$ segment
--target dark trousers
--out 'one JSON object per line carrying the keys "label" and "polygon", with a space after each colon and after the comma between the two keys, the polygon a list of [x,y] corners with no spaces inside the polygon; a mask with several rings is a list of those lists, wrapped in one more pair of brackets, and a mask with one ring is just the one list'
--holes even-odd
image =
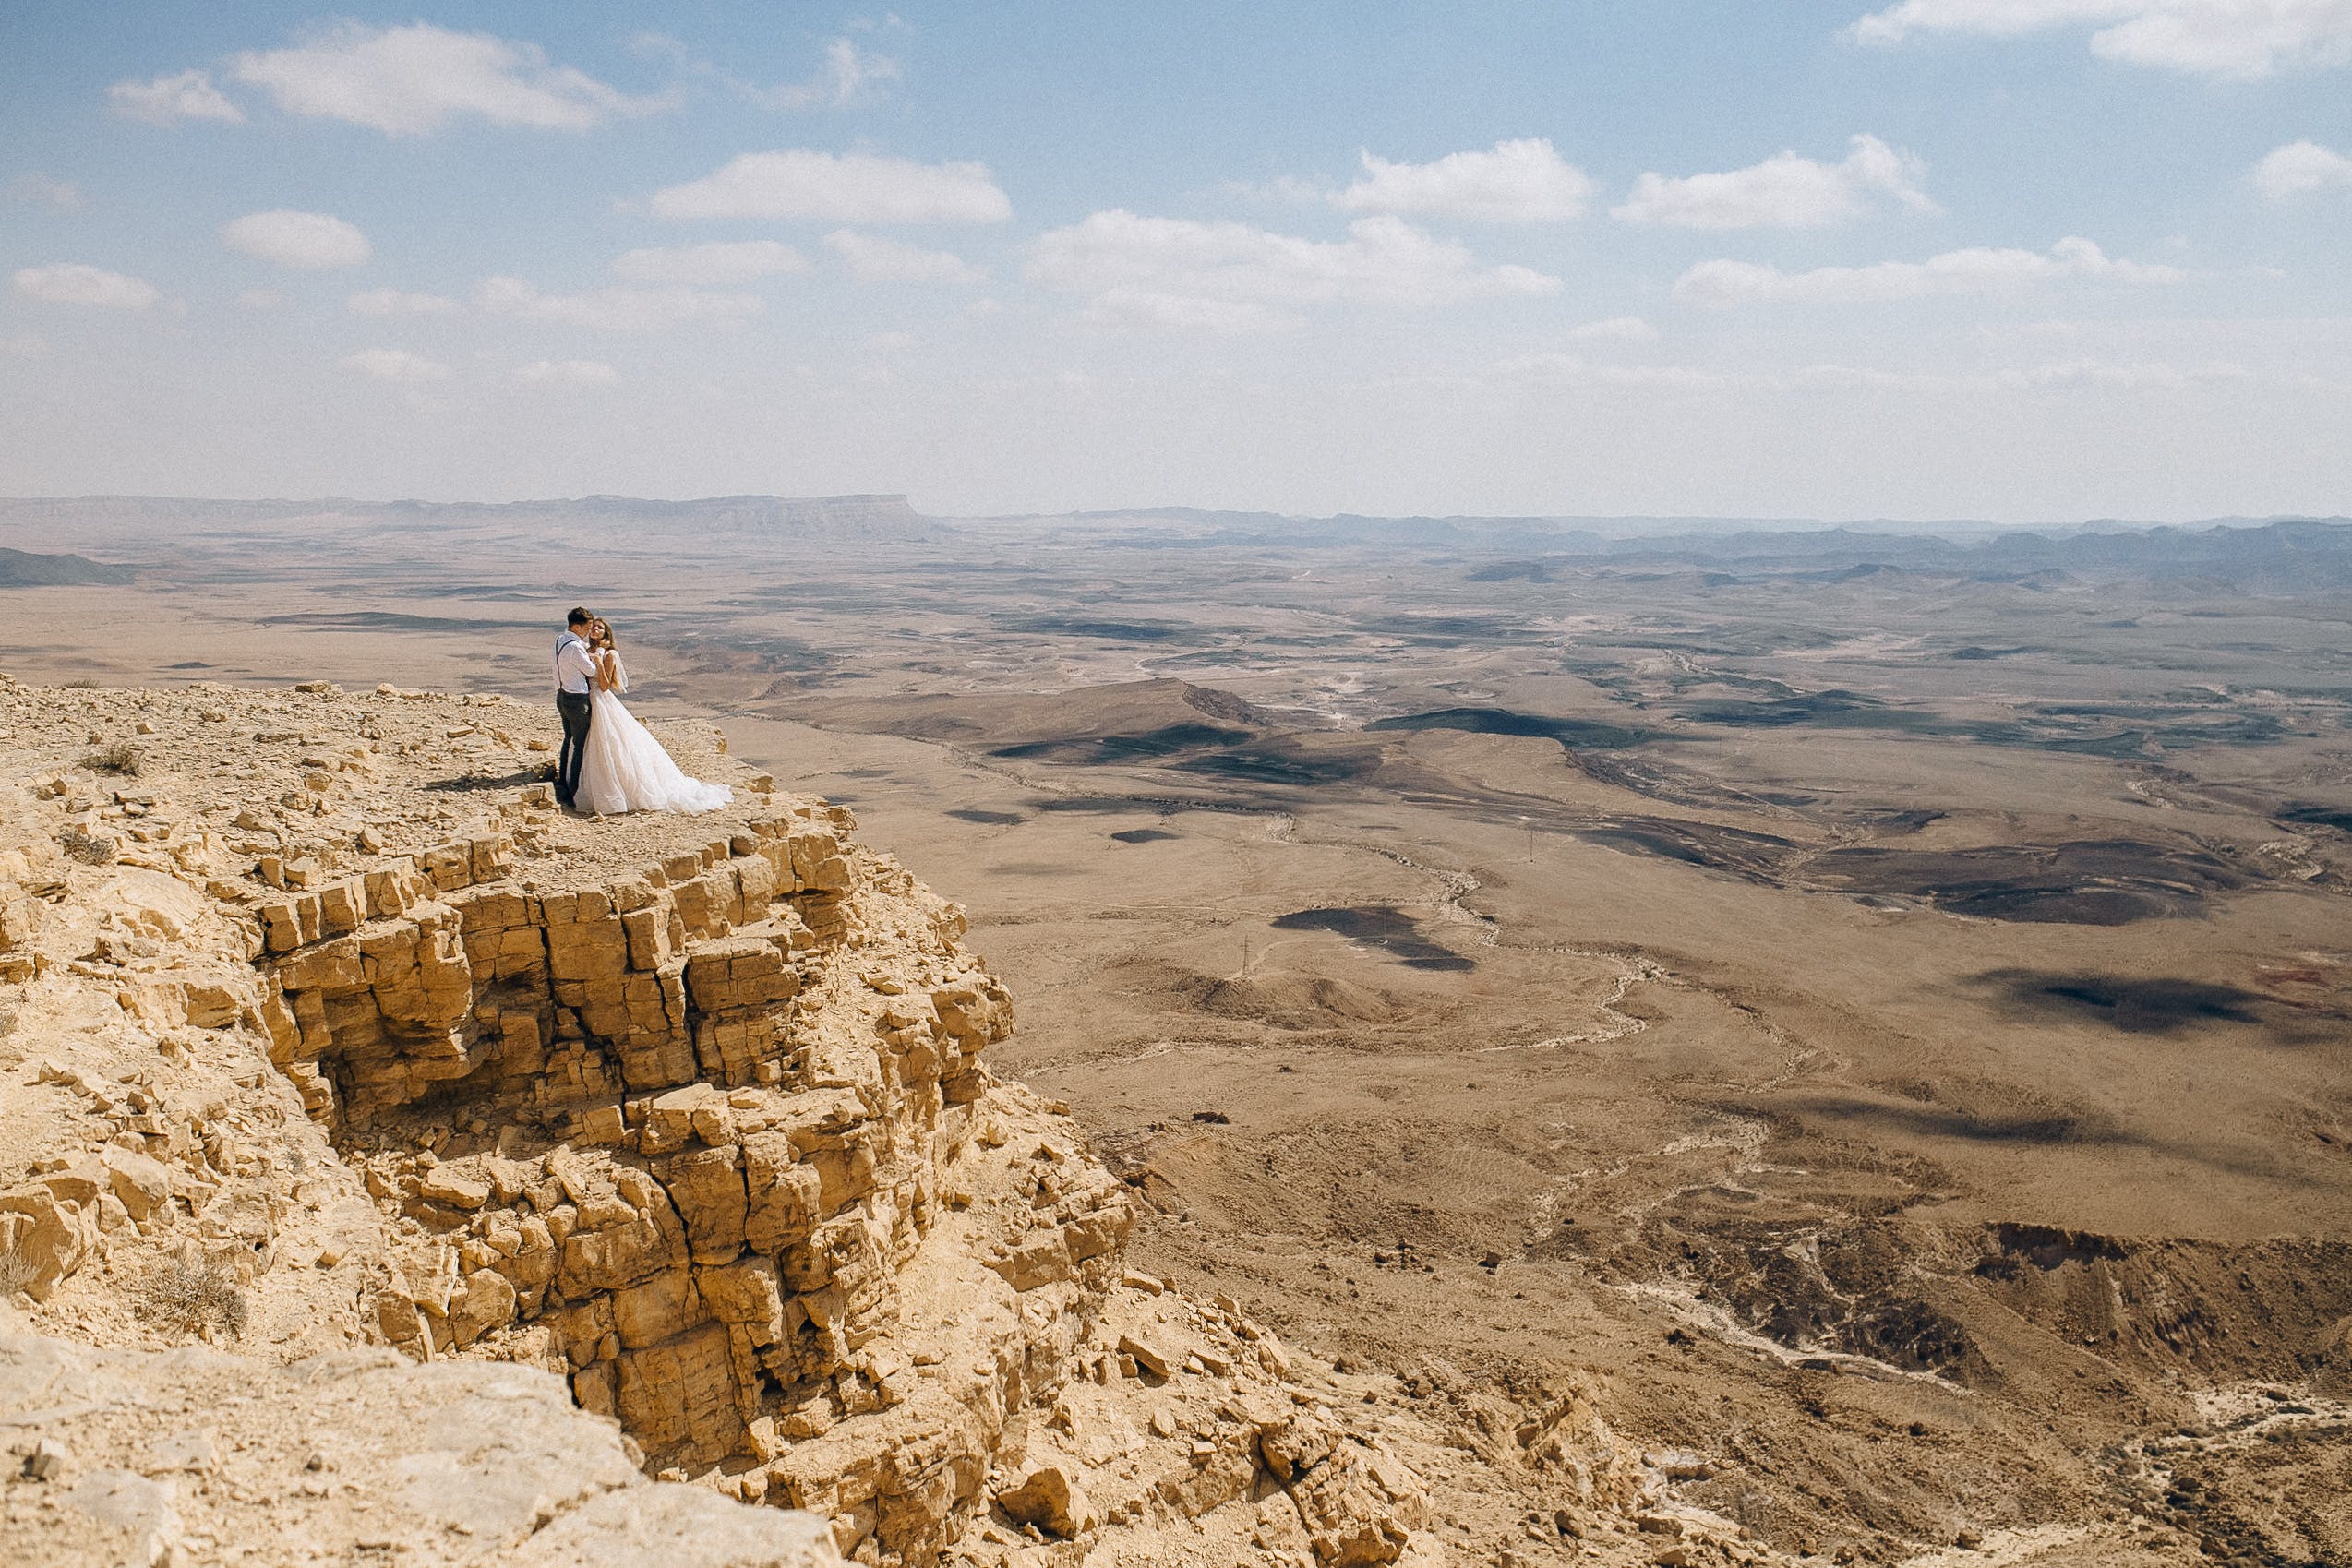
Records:
{"label": "dark trousers", "polygon": [[591,727],[592,709],[590,694],[557,693],[557,704],[563,732],[555,791],[560,802],[570,806],[574,799],[584,758],[585,747]]}

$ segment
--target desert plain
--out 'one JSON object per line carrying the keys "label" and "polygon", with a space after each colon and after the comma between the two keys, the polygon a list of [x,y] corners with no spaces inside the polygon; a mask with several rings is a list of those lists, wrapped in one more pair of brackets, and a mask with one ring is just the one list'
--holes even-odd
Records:
{"label": "desert plain", "polygon": [[[961,904],[1018,1018],[996,1067],[1066,1104],[1145,1211],[1133,1255],[1190,1292],[1230,1295],[1377,1408],[1453,1410],[1459,1429],[1547,1389],[1579,1388],[1698,1503],[1791,1555],[1914,1563],[2352,1562],[2352,523],[2010,532],[1540,520],[1308,520],[1178,510],[1019,519],[928,519],[895,497],[670,505],[604,499],[506,507],[103,500],[0,503],[0,545],[97,568],[8,564],[0,667],[24,683],[405,686],[545,700],[549,640],[575,602],[613,619],[647,717],[709,721],[781,786],[851,807],[862,835]],[[1431,1484],[1460,1562],[1569,1560],[1539,1499],[1470,1443]]]}

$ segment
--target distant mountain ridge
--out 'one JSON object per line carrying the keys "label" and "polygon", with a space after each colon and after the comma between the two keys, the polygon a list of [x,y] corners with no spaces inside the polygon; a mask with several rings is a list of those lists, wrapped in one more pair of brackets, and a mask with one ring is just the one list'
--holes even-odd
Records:
{"label": "distant mountain ridge", "polygon": [[905,494],[856,494],[806,498],[749,494],[674,501],[612,496],[501,502],[363,501],[347,498],[226,500],[146,497],[0,498],[0,537],[16,529],[27,544],[123,542],[159,533],[300,527],[318,534],[373,526],[543,529],[570,522],[730,538],[889,544],[1118,544],[1158,548],[1380,546],[1528,558],[1530,570],[1545,561],[1704,561],[1748,566],[1886,567],[1959,571],[2127,568],[2173,572],[2205,566],[2235,573],[2256,562],[2352,582],[2352,517],[2222,518],[2184,524],[2142,524],[2106,519],[2028,528],[1962,520],[1927,523],[1867,521],[1831,524],[1789,518],[1293,515],[1176,507],[991,517],[931,517],[917,512]]}
{"label": "distant mountain ridge", "polygon": [[95,561],[76,554],[41,554],[0,547],[0,588],[69,585],[126,584],[134,581],[135,573],[131,567]]}
{"label": "distant mountain ridge", "polygon": [[565,520],[750,535],[782,533],[819,540],[909,542],[947,536],[947,526],[915,512],[905,495],[862,494],[815,497],[736,496],[674,501],[606,496],[506,502],[362,501],[349,498],[223,500],[145,497],[0,498],[0,530],[85,530],[96,537],[121,537],[156,529],[239,529],[298,523],[319,528],[397,521],[406,527],[505,525],[529,529]]}

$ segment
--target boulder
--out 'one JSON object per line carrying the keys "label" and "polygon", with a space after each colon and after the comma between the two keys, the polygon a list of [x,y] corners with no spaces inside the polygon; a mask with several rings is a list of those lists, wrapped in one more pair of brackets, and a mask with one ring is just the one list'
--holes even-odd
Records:
{"label": "boulder", "polygon": [[1032,1470],[1016,1488],[998,1493],[997,1502],[1012,1518],[1068,1540],[1098,1527],[1098,1518],[1072,1469],[1061,1464],[1046,1464]]}

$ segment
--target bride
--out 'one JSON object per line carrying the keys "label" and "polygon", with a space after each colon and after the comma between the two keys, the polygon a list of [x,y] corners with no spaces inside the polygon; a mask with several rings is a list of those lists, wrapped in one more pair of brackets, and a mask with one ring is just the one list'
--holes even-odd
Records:
{"label": "bride", "polygon": [[596,674],[589,729],[576,796],[578,808],[594,816],[647,810],[696,813],[716,809],[732,802],[733,791],[727,786],[704,783],[685,775],[649,731],[629,712],[618,695],[627,689],[627,677],[607,623],[600,618],[591,623],[589,645]]}

